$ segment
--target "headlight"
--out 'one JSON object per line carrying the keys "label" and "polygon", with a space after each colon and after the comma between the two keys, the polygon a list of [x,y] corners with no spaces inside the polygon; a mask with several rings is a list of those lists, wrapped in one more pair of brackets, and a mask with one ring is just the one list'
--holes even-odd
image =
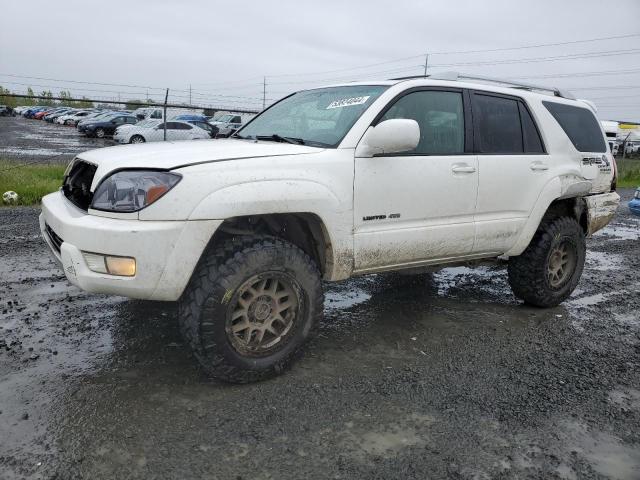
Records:
{"label": "headlight", "polygon": [[160,198],[178,183],[182,177],[178,174],[159,171],[130,170],[117,172],[108,177],[99,184],[93,197],[91,208],[99,210],[122,212],[134,212],[149,206]]}

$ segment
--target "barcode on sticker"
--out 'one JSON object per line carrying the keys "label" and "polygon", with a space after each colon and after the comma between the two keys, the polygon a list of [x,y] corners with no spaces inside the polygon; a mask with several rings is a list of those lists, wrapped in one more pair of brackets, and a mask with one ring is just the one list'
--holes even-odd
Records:
{"label": "barcode on sticker", "polygon": [[359,97],[355,97],[344,99],[334,101],[330,103],[327,107],[327,109],[339,108],[357,105],[365,104],[370,97],[371,96],[361,96]]}

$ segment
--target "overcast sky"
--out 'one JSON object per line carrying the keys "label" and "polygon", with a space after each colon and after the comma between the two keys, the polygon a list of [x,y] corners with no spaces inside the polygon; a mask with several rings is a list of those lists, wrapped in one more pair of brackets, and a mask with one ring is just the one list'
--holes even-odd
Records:
{"label": "overcast sky", "polygon": [[500,77],[532,77],[570,75],[560,78],[527,78],[529,82],[567,87],[582,98],[595,99],[601,118],[640,121],[640,36],[537,48],[470,53],[443,53],[507,48],[636,34],[640,34],[640,0],[577,0],[431,1],[425,0],[299,1],[113,0],[106,2],[63,0],[3,0],[0,33],[0,85],[21,92],[30,84],[36,91],[69,89],[73,95],[104,98],[160,98],[160,88],[170,87],[170,101],[187,102],[191,85],[192,104],[261,108],[265,75],[267,103],[293,90],[328,83],[423,73],[424,53],[429,53],[430,72],[453,70]]}

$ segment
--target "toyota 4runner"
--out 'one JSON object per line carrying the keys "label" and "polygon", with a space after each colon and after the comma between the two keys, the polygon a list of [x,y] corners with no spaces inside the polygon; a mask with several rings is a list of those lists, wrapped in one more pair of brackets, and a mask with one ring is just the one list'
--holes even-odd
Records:
{"label": "toyota 4runner", "polygon": [[61,190],[43,198],[40,225],[45,239],[71,283],[87,291],[153,300],[178,301],[180,329],[202,367],[213,377],[232,382],[254,381],[282,372],[317,329],[323,310],[322,280],[335,281],[359,275],[396,270],[408,271],[484,260],[508,260],[508,278],[515,297],[537,307],[555,306],[567,298],[578,284],[585,260],[585,238],[611,221],[620,200],[615,192],[616,166],[592,106],[558,90],[449,74],[445,75],[340,85],[297,92],[270,106],[229,139],[195,142],[158,143],[107,148],[81,153],[67,168]]}

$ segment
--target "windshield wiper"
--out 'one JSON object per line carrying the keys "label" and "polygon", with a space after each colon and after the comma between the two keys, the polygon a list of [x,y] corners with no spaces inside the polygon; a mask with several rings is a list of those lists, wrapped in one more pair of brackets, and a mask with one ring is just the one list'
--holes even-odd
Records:
{"label": "windshield wiper", "polygon": [[293,144],[304,145],[305,141],[301,138],[289,137],[284,137],[277,134],[270,135],[258,135],[254,137],[258,140],[269,140]]}

